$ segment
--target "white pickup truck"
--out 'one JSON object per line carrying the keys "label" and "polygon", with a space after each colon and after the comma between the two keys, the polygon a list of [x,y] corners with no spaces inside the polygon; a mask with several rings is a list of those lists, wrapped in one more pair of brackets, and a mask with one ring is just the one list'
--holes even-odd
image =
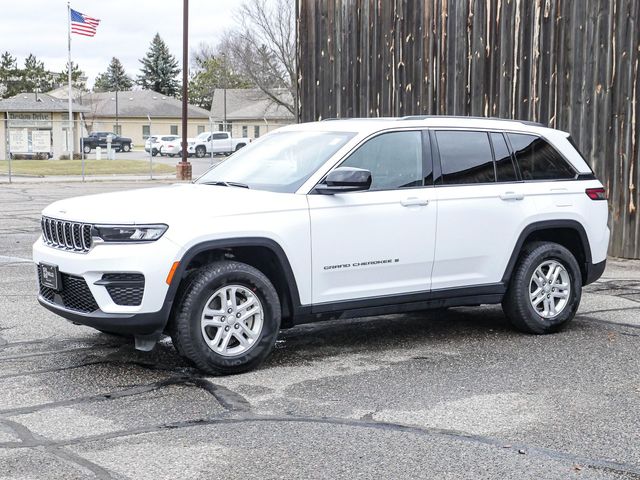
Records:
{"label": "white pickup truck", "polygon": [[188,154],[201,158],[208,154],[230,154],[240,149],[248,144],[251,140],[245,137],[241,138],[233,138],[229,132],[203,132],[194,139],[188,139]]}

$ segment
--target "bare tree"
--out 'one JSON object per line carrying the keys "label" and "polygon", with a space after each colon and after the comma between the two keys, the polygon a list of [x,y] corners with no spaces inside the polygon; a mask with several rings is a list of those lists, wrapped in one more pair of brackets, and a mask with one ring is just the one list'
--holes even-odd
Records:
{"label": "bare tree", "polygon": [[[234,13],[240,28],[230,32],[218,46],[218,52],[224,55],[231,68],[249,80],[275,103],[282,106],[298,118],[298,105],[296,69],[295,20],[295,0],[248,0]],[[291,95],[282,95],[283,88]]]}

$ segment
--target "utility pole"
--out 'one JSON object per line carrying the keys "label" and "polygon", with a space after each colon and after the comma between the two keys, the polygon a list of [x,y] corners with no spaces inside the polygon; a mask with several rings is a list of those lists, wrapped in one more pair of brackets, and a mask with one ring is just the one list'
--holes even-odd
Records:
{"label": "utility pole", "polygon": [[181,143],[182,151],[182,159],[177,165],[177,179],[182,180],[192,180],[192,165],[188,162],[187,139],[188,101],[188,26],[189,4],[188,0],[183,0],[183,30],[182,87],[182,139]]}

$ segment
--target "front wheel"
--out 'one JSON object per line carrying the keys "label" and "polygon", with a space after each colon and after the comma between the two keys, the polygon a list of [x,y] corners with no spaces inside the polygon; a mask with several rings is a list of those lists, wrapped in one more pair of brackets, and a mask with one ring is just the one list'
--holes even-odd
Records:
{"label": "front wheel", "polygon": [[246,264],[233,261],[220,261],[209,264],[191,275],[178,303],[176,313],[168,329],[177,351],[197,365],[203,371],[212,374],[233,374],[245,372],[259,366],[272,350],[280,327],[281,309],[277,292],[267,277],[260,271]]}
{"label": "front wheel", "polygon": [[131,145],[127,143],[126,143],[122,145],[121,150],[124,152],[129,152],[131,149]]}
{"label": "front wheel", "polygon": [[518,329],[528,333],[543,334],[557,332],[574,318],[581,299],[582,279],[580,268],[574,256],[567,248],[552,242],[533,242],[525,246],[513,273],[507,292],[503,300],[503,309],[510,322]]}
{"label": "front wheel", "polygon": [[198,146],[197,148],[196,146],[195,153],[197,158],[202,158],[205,156],[206,152],[206,148],[203,146]]}

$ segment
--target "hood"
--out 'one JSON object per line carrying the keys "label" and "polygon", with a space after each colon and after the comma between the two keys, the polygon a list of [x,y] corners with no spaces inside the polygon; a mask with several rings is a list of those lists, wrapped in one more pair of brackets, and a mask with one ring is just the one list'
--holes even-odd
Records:
{"label": "hood", "polygon": [[303,205],[291,200],[297,198],[304,201],[304,196],[285,193],[278,193],[234,187],[192,184],[175,184],[169,186],[108,193],[65,199],[51,204],[43,210],[43,215],[54,218],[78,222],[112,224],[134,224],[153,223],[178,224],[194,218],[207,218],[242,214],[289,210],[296,209],[294,205]]}

